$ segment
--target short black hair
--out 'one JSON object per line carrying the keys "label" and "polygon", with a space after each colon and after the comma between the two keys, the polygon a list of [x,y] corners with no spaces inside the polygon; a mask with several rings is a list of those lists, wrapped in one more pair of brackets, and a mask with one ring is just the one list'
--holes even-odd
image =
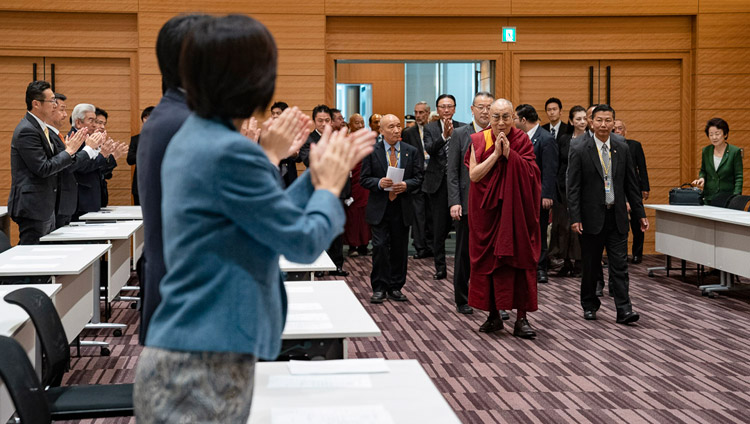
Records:
{"label": "short black hair", "polygon": [[46,100],[43,92],[46,90],[51,88],[51,86],[48,82],[44,81],[33,81],[27,86],[25,98],[27,109],[28,111],[32,110],[32,101],[34,100],[41,101]]}
{"label": "short black hair", "polygon": [[596,106],[592,112],[592,118],[599,112],[611,112],[612,114],[613,120],[616,116],[615,115],[615,111],[612,107],[607,104],[600,104]]}
{"label": "short black hair", "polygon": [[263,24],[247,15],[232,14],[222,17],[202,19],[194,25],[184,41],[180,58],[180,77],[187,94],[187,105],[199,116],[205,118],[215,117],[226,120],[247,118],[257,111],[264,111],[272,99],[275,88],[278,55],[275,42],[271,34]]}
{"label": "short black hair", "polygon": [[95,116],[104,116],[108,121],[108,114],[105,110],[98,107],[96,107],[95,110]]}
{"label": "short black hair", "polygon": [[525,119],[529,122],[538,122],[539,118],[538,114],[534,107],[529,104],[519,104],[515,110],[517,115],[519,119]]}
{"label": "short black hair", "polygon": [[289,107],[287,103],[281,101],[277,101],[271,105],[270,110],[277,108],[281,109],[283,111],[287,109]]}
{"label": "short black hair", "polygon": [[555,97],[550,97],[545,103],[545,110],[550,103],[554,103],[558,105],[559,109],[562,110],[562,105],[561,100]]}
{"label": "short black hair", "polygon": [[179,71],[179,62],[181,47],[186,36],[194,25],[199,21],[210,17],[208,15],[196,14],[182,15],[173,17],[163,25],[158,34],[156,45],[156,54],[160,71],[162,75],[162,89],[164,93],[168,89],[176,89],[182,87]]}
{"label": "short black hair", "polygon": [[708,137],[710,127],[715,127],[718,129],[722,130],[725,138],[725,140],[729,133],[729,128],[728,124],[725,120],[717,117],[710,119],[707,123],[705,127],[705,133]]}
{"label": "short black hair", "polygon": [[332,119],[332,111],[327,105],[321,104],[315,107],[312,112],[312,116],[313,120],[315,120],[318,114],[321,113],[327,113]]}
{"label": "short black hair", "polygon": [[494,100],[494,95],[491,93],[487,91],[478,91],[474,96],[472,100],[472,104],[477,97],[486,97],[490,98]]}
{"label": "short black hair", "polygon": [[66,101],[68,97],[61,93],[54,93],[56,99],[60,101]]}
{"label": "short black hair", "polygon": [[443,93],[445,94],[441,94],[437,97],[436,104],[436,108],[437,106],[439,101],[445,98],[449,98],[453,101],[454,107],[456,104],[456,100],[454,96],[450,94],[447,94]]}
{"label": "short black hair", "polygon": [[332,118],[334,114],[339,113],[337,114],[342,114],[341,110],[335,108],[331,108],[330,110],[331,112],[331,116]]}
{"label": "short black hair", "polygon": [[572,122],[576,113],[581,112],[585,113],[584,114],[585,116],[586,112],[586,108],[580,105],[576,105],[570,109],[569,114],[569,123],[573,123]]}
{"label": "short black hair", "polygon": [[155,108],[155,106],[149,106],[144,109],[141,114],[141,121],[146,118],[152,113]]}

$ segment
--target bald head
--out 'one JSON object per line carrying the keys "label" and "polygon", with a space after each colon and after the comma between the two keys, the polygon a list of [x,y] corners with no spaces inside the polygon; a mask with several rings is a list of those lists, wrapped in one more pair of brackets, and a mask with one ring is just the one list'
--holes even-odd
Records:
{"label": "bald head", "polygon": [[513,105],[508,99],[497,99],[492,104],[490,111],[490,124],[493,132],[496,136],[502,133],[508,134],[510,132],[513,125]]}
{"label": "bald head", "polygon": [[358,130],[364,128],[365,124],[364,119],[359,113],[355,113],[350,116],[349,123],[349,128],[351,132],[357,131]]}
{"label": "bald head", "polygon": [[623,135],[621,136],[626,137],[627,130],[624,122],[623,121],[618,119],[619,120],[615,120],[613,131],[616,134]]}
{"label": "bald head", "polygon": [[380,121],[380,132],[383,136],[385,140],[388,144],[393,145],[397,143],[401,138],[401,123],[399,118],[392,114],[383,115]]}

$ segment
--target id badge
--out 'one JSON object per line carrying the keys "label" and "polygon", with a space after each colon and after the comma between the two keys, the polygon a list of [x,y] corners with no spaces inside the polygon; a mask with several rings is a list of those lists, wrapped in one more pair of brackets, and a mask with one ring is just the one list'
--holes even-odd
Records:
{"label": "id badge", "polygon": [[607,179],[604,181],[605,193],[610,193],[611,191],[611,183],[609,179]]}

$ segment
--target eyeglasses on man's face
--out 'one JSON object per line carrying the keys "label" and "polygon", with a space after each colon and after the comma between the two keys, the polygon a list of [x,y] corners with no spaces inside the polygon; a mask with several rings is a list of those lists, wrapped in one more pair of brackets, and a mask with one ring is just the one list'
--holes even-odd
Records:
{"label": "eyeglasses on man's face", "polygon": [[438,105],[437,108],[439,109],[448,110],[446,109],[451,109],[455,108],[455,105]]}

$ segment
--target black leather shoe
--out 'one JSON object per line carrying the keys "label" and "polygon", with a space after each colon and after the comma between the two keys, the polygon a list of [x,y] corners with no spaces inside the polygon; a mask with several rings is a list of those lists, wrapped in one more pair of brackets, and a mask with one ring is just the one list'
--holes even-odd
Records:
{"label": "black leather shoe", "polygon": [[461,305],[457,306],[457,312],[468,315],[469,314],[473,314],[473,308],[472,308],[467,304],[463,304],[465,305]]}
{"label": "black leather shoe", "polygon": [[547,271],[543,270],[538,270],[537,273],[537,279],[538,283],[548,283],[548,278]]}
{"label": "black leather shoe", "polygon": [[632,261],[633,264],[638,264],[642,263],[642,257],[637,255],[635,256],[633,256]]}
{"label": "black leather shoe", "polygon": [[591,310],[587,310],[586,312],[585,310],[583,316],[585,320],[596,320],[596,311]]}
{"label": "black leather shoe", "polygon": [[498,331],[503,329],[503,323],[501,319],[495,318],[488,318],[479,328],[479,332],[488,333]]}
{"label": "black leather shoe", "polygon": [[616,322],[620,324],[628,324],[633,323],[639,320],[640,317],[638,313],[632,311],[622,315],[618,315]]}
{"label": "black leather shoe", "polygon": [[397,301],[406,301],[408,300],[406,296],[399,290],[388,291],[387,296],[388,298]]}
{"label": "black leather shoe", "polygon": [[532,339],[536,337],[536,333],[530,325],[526,318],[523,318],[516,321],[514,327],[513,335],[520,338],[528,339]]}
{"label": "black leather shoe", "polygon": [[423,252],[419,252],[412,257],[415,259],[422,259],[432,257],[435,255],[430,251],[421,251]]}
{"label": "black leather shoe", "polygon": [[447,272],[443,271],[442,272],[438,272],[433,275],[433,277],[435,280],[439,280],[444,279],[447,277]]}
{"label": "black leather shoe", "polygon": [[603,294],[604,282],[602,281],[597,281],[596,291],[595,293],[597,297],[602,297],[605,295]]}
{"label": "black leather shoe", "polygon": [[500,310],[499,312],[501,319],[505,321],[505,320],[509,320],[510,317],[506,310]]}
{"label": "black leather shoe", "polygon": [[349,275],[349,272],[346,271],[341,268],[338,268],[334,271],[329,271],[329,275],[334,276],[341,276],[345,277]]}
{"label": "black leather shoe", "polygon": [[383,303],[386,299],[386,293],[381,291],[376,291],[378,292],[374,292],[370,299],[370,302],[373,303],[378,304]]}
{"label": "black leather shoe", "polygon": [[315,273],[314,271],[314,276],[317,278],[321,278],[325,275],[323,271],[316,271]]}

